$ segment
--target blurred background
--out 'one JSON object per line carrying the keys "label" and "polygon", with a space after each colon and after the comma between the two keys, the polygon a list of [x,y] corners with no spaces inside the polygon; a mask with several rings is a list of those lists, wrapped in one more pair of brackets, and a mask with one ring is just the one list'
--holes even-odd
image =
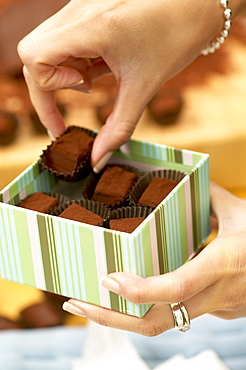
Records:
{"label": "blurred background", "polygon": [[[246,173],[245,169],[246,145],[246,27],[243,21],[234,22],[230,36],[222,48],[212,55],[205,57],[200,57],[181,73],[163,86],[147,107],[134,133],[133,138],[140,140],[158,143],[210,154],[211,178],[237,195],[246,198]],[[53,14],[69,1],[65,0],[0,0],[0,189],[2,189],[28,166],[37,159],[50,141],[31,105],[25,83],[22,76],[22,65],[16,50],[18,41],[45,19]],[[30,287],[0,280],[0,328],[42,327],[60,325],[85,325],[85,319],[73,317],[62,312],[60,307],[65,298],[45,293]],[[116,89],[114,77],[105,77],[95,83],[92,94],[88,95],[66,90],[57,92],[57,103],[68,125],[73,124],[94,129],[100,129],[112,109]],[[40,320],[41,314],[44,320]]]}

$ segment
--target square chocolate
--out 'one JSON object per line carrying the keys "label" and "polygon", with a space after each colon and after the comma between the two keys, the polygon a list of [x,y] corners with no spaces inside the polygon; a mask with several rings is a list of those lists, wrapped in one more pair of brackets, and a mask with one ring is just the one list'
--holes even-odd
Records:
{"label": "square chocolate", "polygon": [[111,229],[128,233],[132,233],[144,220],[146,218],[142,217],[136,217],[134,218],[126,218],[116,219],[112,219],[109,221],[109,225],[110,229]]}
{"label": "square chocolate", "polygon": [[144,206],[157,207],[162,201],[175,187],[178,183],[178,181],[163,178],[155,177],[150,183],[145,190],[141,196],[138,202],[139,205]]}
{"label": "square chocolate", "polygon": [[96,214],[77,204],[78,203],[73,203],[62,212],[58,217],[64,218],[88,224],[98,226],[103,220],[103,218]]}
{"label": "square chocolate", "polygon": [[128,171],[124,169],[119,166],[115,165],[116,166],[107,166],[96,186],[91,200],[97,201],[103,203],[107,205],[113,205],[125,199],[129,192],[129,191],[138,178],[136,174],[133,172]]}
{"label": "square chocolate", "polygon": [[83,131],[76,129],[72,129],[60,137],[50,146],[45,155],[46,166],[59,173],[62,173],[66,175],[71,173],[76,170],[80,163],[90,154],[94,140],[93,138]]}
{"label": "square chocolate", "polygon": [[47,213],[56,207],[59,203],[58,199],[52,197],[47,195],[40,192],[38,192],[28,196],[28,197],[19,204],[20,207],[32,210],[43,213]]}

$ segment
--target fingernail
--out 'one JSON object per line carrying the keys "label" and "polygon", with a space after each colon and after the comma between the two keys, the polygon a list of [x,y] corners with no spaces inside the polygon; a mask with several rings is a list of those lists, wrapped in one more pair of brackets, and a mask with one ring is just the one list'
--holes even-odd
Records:
{"label": "fingernail", "polygon": [[118,282],[111,278],[107,277],[102,277],[99,283],[107,289],[119,295],[121,294],[121,288]]}
{"label": "fingernail", "polygon": [[83,317],[86,317],[84,311],[76,306],[73,305],[68,302],[64,302],[62,307],[64,311],[66,311],[72,314]]}
{"label": "fingernail", "polygon": [[98,173],[104,168],[108,161],[111,157],[113,153],[114,152],[110,151],[101,158],[98,163],[94,166],[93,170],[96,174]]}
{"label": "fingernail", "polygon": [[51,141],[55,141],[56,139],[56,138],[50,130],[47,130],[48,136],[50,137]]}
{"label": "fingernail", "polygon": [[67,86],[69,88],[77,86],[83,83],[84,83],[84,79],[82,77],[79,81],[71,85]]}
{"label": "fingernail", "polygon": [[120,147],[121,152],[125,154],[129,154],[130,152],[130,143],[128,142],[124,144]]}

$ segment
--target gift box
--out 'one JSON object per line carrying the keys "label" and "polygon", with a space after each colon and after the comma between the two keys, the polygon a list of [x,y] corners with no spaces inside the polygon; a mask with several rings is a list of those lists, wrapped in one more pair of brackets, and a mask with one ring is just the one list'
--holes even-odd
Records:
{"label": "gift box", "polygon": [[65,182],[41,167],[39,161],[35,162],[0,192],[0,272],[3,279],[29,285],[47,291],[73,298],[135,316],[142,317],[149,309],[151,305],[138,305],[127,301],[102,287],[99,283],[101,277],[113,272],[128,272],[146,277],[167,273],[186,263],[203,243],[210,233],[209,215],[210,211],[209,182],[209,155],[161,145],[131,140],[126,151],[116,151],[109,163],[125,164],[136,168],[144,173],[157,170],[164,169],[183,172],[184,176],[171,192],[131,234],[107,229],[103,227],[89,225],[18,207],[19,202],[34,192],[56,192],[64,194],[72,199],[80,199],[81,191],[87,179],[72,183]]}

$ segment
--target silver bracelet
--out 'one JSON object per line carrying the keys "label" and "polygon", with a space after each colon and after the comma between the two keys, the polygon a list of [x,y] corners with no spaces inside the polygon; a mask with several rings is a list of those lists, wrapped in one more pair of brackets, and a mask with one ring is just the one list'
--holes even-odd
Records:
{"label": "silver bracelet", "polygon": [[224,10],[223,12],[225,20],[223,29],[220,33],[220,35],[216,38],[214,42],[213,42],[207,47],[201,51],[201,54],[205,56],[214,53],[225,41],[229,34],[229,31],[232,25],[231,17],[232,13],[231,9],[228,8],[228,0],[220,0],[220,4],[223,8]]}

